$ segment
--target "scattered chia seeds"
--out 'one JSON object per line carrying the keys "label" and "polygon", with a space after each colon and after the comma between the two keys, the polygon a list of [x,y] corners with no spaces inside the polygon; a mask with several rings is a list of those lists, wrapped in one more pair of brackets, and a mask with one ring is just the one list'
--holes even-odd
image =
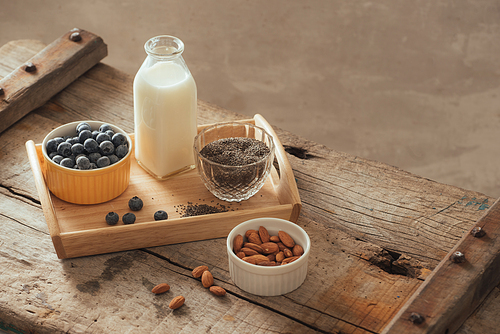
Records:
{"label": "scattered chia seeds", "polygon": [[203,215],[216,213],[227,212],[229,211],[229,208],[225,205],[217,203],[217,205],[200,204],[196,203],[188,202],[187,206],[183,204],[176,206],[176,212],[179,213],[181,218],[186,217]]}

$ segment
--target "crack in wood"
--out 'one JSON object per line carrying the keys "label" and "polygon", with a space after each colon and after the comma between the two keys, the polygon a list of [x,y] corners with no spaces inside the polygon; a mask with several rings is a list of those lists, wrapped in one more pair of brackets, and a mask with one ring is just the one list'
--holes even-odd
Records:
{"label": "crack in wood", "polygon": [[283,145],[284,150],[288,153],[300,159],[306,160],[309,159],[315,158],[317,157],[313,155],[308,153],[308,150],[304,149],[304,148],[286,145]]}
{"label": "crack in wood", "polygon": [[50,234],[43,231],[37,229],[14,218],[0,213],[0,216],[4,217],[13,221],[21,225],[31,229],[38,232],[42,233],[46,235],[48,235]]}
{"label": "crack in wood", "polygon": [[25,200],[25,202],[26,202],[33,205],[34,204],[36,204],[37,207],[41,206],[41,202],[38,200],[32,197],[22,193],[18,192],[14,190],[14,187],[10,187],[0,184],[0,187],[5,189],[10,193],[15,196],[11,196],[18,199],[19,197]]}

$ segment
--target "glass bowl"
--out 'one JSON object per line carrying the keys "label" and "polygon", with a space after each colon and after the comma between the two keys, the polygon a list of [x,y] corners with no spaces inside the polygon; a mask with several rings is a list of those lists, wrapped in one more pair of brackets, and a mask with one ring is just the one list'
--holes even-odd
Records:
{"label": "glass bowl", "polygon": [[261,189],[269,175],[274,158],[275,147],[272,136],[262,128],[249,123],[232,122],[214,124],[204,129],[195,137],[194,144],[195,163],[198,172],[206,188],[215,196],[220,199],[231,202],[238,202],[249,199]]}

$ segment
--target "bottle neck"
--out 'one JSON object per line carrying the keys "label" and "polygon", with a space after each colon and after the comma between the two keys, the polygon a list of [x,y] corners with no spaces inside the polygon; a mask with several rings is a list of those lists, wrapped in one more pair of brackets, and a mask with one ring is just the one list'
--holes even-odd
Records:
{"label": "bottle neck", "polygon": [[157,36],[150,39],[146,42],[144,47],[147,54],[151,57],[158,61],[162,61],[173,60],[177,58],[180,58],[184,50],[184,43],[180,39],[173,36],[165,35]]}

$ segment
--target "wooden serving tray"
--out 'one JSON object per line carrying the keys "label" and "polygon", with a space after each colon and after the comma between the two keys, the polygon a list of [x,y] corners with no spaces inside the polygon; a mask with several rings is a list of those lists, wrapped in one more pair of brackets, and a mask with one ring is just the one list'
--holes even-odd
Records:
{"label": "wooden serving tray", "polygon": [[[239,121],[254,124],[263,128],[273,136],[276,148],[275,155],[279,168],[279,172],[273,166],[270,176],[260,191],[248,200],[238,203],[219,200],[209,192],[203,184],[195,169],[167,180],[159,181],[150,175],[139,166],[132,151],[130,184],[123,194],[111,201],[94,205],[78,205],[63,201],[53,195],[46,186],[44,175],[45,169],[41,145],[30,140],[26,144],[27,151],[44,214],[57,255],[61,259],[99,254],[223,237],[227,236],[233,227],[246,220],[261,217],[276,217],[296,222],[301,209],[301,204],[295,179],[285,152],[275,132],[266,120],[260,115],[255,115],[253,119]],[[134,196],[140,197],[144,203],[142,210],[133,213],[138,217],[133,225],[125,225],[120,221],[116,226],[108,226],[105,220],[106,214],[111,211],[117,212],[121,217],[127,212],[131,212],[128,206],[128,200]],[[229,211],[219,213],[181,218],[180,206],[187,206],[188,203],[218,206],[224,205]],[[154,222],[153,215],[158,210],[165,210],[169,216],[168,220]],[[210,125],[198,126],[199,131]]]}

